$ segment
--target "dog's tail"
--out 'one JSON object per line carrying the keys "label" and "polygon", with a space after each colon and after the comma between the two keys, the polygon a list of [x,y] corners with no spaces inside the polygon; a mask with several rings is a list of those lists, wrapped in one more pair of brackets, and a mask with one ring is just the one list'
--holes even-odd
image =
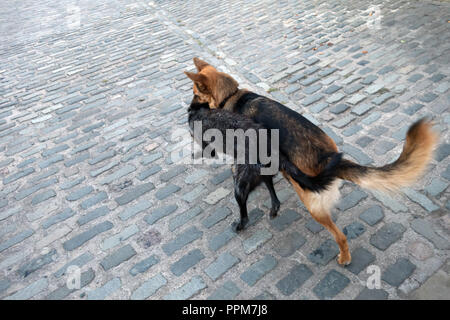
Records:
{"label": "dog's tail", "polygon": [[319,192],[325,190],[331,183],[336,177],[336,170],[340,163],[342,158],[342,153],[334,153],[329,161],[322,171],[318,175],[314,176],[309,176],[304,173],[300,170],[292,163],[286,158],[281,158],[280,165],[280,170],[284,170],[288,174],[299,184],[301,188],[309,190],[315,192]]}
{"label": "dog's tail", "polygon": [[351,181],[365,188],[379,190],[385,192],[396,192],[401,188],[412,184],[422,175],[433,156],[433,151],[437,144],[438,140],[438,135],[432,128],[432,122],[422,119],[412,125],[408,130],[405,143],[402,152],[397,160],[390,164],[380,167],[368,167],[357,164],[349,160],[343,159],[340,163],[337,169],[337,177]]}

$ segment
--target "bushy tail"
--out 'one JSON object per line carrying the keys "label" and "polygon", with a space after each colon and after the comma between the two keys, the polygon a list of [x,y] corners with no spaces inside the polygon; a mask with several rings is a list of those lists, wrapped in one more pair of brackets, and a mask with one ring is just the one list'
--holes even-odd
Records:
{"label": "bushy tail", "polygon": [[331,156],[330,160],[324,168],[321,173],[316,176],[309,176],[304,173],[288,160],[285,158],[281,159],[280,169],[285,171],[288,174],[299,184],[301,188],[309,190],[315,192],[319,192],[325,190],[331,183],[336,177],[336,170],[342,158],[342,153],[336,153]]}
{"label": "bushy tail", "polygon": [[432,122],[422,119],[412,125],[408,131],[402,153],[396,161],[390,164],[380,167],[365,167],[345,159],[341,161],[337,169],[337,175],[339,178],[351,181],[359,185],[364,188],[379,190],[385,192],[397,192],[400,188],[411,185],[422,175],[432,158],[434,150],[438,141],[438,135],[432,128]]}

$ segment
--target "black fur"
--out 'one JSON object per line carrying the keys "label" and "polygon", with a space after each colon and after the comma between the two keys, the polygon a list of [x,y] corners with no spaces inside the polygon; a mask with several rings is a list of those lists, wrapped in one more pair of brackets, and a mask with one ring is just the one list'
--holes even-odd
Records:
{"label": "black fur", "polygon": [[[246,202],[251,191],[263,182],[267,187],[270,193],[272,204],[270,215],[272,218],[276,216],[280,206],[280,202],[277,197],[273,186],[272,175],[261,175],[261,169],[263,166],[259,161],[255,164],[239,164],[235,163],[234,169],[235,198],[239,205],[241,218],[239,222],[235,224],[235,229],[239,230],[243,229],[248,221]],[[245,131],[249,129],[253,129],[258,133],[258,129],[265,129],[263,126],[254,122],[249,118],[240,114],[218,109],[209,109],[208,103],[197,103],[195,95],[188,110],[188,120],[191,131],[195,121],[202,121],[202,133],[209,129],[216,129],[220,131],[225,138],[226,129],[242,129]],[[280,153],[279,156],[280,170],[284,170],[303,188],[314,191],[319,191],[324,189],[328,184],[327,169],[325,174],[314,177],[307,176],[288,160],[284,154]],[[248,163],[249,143],[259,145],[259,134],[257,134],[257,141],[246,141],[245,148],[245,158]],[[326,166],[334,166],[334,161],[339,161],[341,157],[337,157]],[[270,150],[270,133],[267,134],[268,142],[267,150]],[[207,142],[201,141],[203,150],[207,146]],[[222,151],[226,151],[225,140]],[[238,149],[236,140],[234,150]],[[236,161],[237,154],[232,155]]]}
{"label": "black fur", "polygon": [[240,97],[233,107],[233,112],[248,116],[255,122],[268,129],[279,129],[280,149],[280,153],[284,154],[290,161],[299,154],[306,153],[315,159],[315,163],[323,168],[317,176],[312,177],[308,176],[308,181],[311,185],[304,181],[304,185],[299,184],[302,188],[317,192],[324,190],[336,179],[336,169],[340,166],[342,158],[342,153],[330,152],[325,151],[319,144],[310,143],[312,138],[323,138],[327,136],[322,130],[307,119],[298,113],[278,102],[252,92],[247,92]]}

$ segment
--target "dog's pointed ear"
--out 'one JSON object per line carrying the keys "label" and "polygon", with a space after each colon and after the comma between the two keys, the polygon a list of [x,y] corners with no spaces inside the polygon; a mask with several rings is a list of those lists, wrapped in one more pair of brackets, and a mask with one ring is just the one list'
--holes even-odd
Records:
{"label": "dog's pointed ear", "polygon": [[207,77],[204,75],[199,73],[195,73],[186,71],[184,73],[196,84],[200,91],[206,91],[208,87],[207,84]]}
{"label": "dog's pointed ear", "polygon": [[184,72],[192,81],[197,82],[203,82],[205,77],[202,74],[196,73],[186,71]]}
{"label": "dog's pointed ear", "polygon": [[210,65],[206,62],[196,57],[194,57],[193,60],[194,64],[196,67],[198,71],[200,71],[204,68]]}

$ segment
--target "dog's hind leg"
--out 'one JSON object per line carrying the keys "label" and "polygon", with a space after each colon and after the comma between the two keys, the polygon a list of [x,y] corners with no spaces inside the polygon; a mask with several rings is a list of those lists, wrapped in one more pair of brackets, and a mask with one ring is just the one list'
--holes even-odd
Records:
{"label": "dog's hind leg", "polygon": [[272,206],[270,212],[270,218],[272,219],[276,217],[280,207],[280,202],[276,194],[273,183],[273,176],[269,175],[265,175],[267,176],[262,176],[265,184],[269,191],[271,199]]}
{"label": "dog's hind leg", "polygon": [[351,257],[346,237],[333,221],[331,217],[331,210],[336,202],[339,200],[339,190],[340,180],[335,180],[329,188],[328,190],[319,193],[315,193],[301,188],[291,177],[288,177],[295,190],[313,218],[327,229],[333,236],[339,247],[340,251],[338,258],[338,263],[342,265],[348,265],[351,261]]}

